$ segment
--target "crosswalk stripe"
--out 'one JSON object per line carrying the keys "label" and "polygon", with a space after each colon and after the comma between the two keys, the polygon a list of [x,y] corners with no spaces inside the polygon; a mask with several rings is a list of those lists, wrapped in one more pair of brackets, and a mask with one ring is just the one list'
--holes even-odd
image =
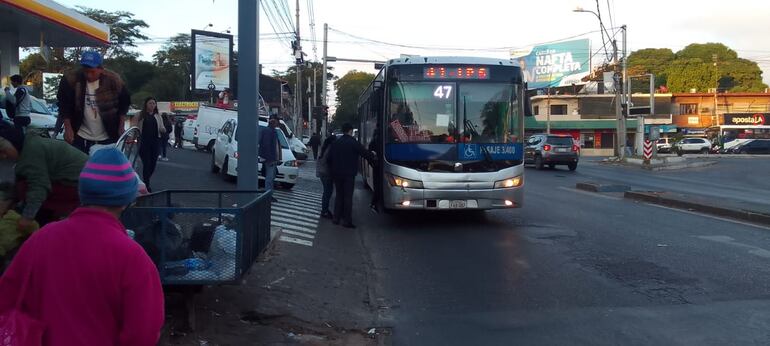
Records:
{"label": "crosswalk stripe", "polygon": [[311,218],[320,215],[320,210],[310,210],[303,208],[292,206],[284,206],[282,207],[278,206],[274,206],[272,210],[278,210],[283,212],[292,213],[292,214]]}
{"label": "crosswalk stripe", "polygon": [[312,211],[316,211],[320,212],[321,208],[320,205],[314,205],[316,206],[311,205],[292,203],[284,201],[280,201],[274,204],[275,207],[291,208],[299,210]]}
{"label": "crosswalk stripe", "polygon": [[310,222],[317,224],[318,218],[314,219],[314,218],[301,215],[294,214],[290,212],[273,210],[272,209],[271,214],[275,219],[280,219],[289,218],[293,220],[296,220]]}
{"label": "crosswalk stripe", "polygon": [[272,209],[282,210],[285,209],[289,209],[303,213],[299,215],[311,215],[320,214],[321,211],[320,208],[313,208],[302,205],[297,205],[280,203],[276,203],[272,205]]}
{"label": "crosswalk stripe", "polygon": [[310,239],[314,239],[315,237],[314,235],[301,232],[294,231],[286,229],[282,229],[281,232],[285,234],[297,236],[306,238]]}
{"label": "crosswalk stripe", "polygon": [[272,191],[276,194],[301,195],[312,196],[318,196],[322,195],[322,192],[310,191],[294,189],[292,190],[276,190]]}
{"label": "crosswalk stripe", "polygon": [[313,234],[317,233],[316,232],[316,230],[304,227],[289,224],[278,222],[271,222],[271,226],[277,226],[282,228],[305,232]]}
{"label": "crosswalk stripe", "polygon": [[322,194],[314,195],[306,195],[287,193],[274,193],[273,196],[277,198],[301,199],[306,199],[319,200],[324,197],[323,196]]}
{"label": "crosswalk stripe", "polygon": [[316,202],[299,200],[281,200],[279,199],[277,203],[292,204],[294,205],[307,207],[312,208],[319,208],[320,210],[320,201]]}
{"label": "crosswalk stripe", "polygon": [[312,227],[314,228],[318,226],[318,222],[306,222],[297,220],[292,218],[280,217],[273,216],[272,219],[278,221],[286,223],[294,224],[295,225],[308,227]]}
{"label": "crosswalk stripe", "polygon": [[286,242],[287,242],[308,246],[313,246],[313,242],[301,239],[299,239],[292,237],[284,236],[280,236],[279,240]]}

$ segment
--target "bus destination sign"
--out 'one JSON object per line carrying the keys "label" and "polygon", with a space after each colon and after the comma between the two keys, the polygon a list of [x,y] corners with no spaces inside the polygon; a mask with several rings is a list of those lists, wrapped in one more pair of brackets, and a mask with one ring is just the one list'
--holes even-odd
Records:
{"label": "bus destination sign", "polygon": [[427,79],[478,79],[482,80],[489,79],[489,69],[485,67],[462,66],[458,67],[433,66],[423,68],[423,76]]}

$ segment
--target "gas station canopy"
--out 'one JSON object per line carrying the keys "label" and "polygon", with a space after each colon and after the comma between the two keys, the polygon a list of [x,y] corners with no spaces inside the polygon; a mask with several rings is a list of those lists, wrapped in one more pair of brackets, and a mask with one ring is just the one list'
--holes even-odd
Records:
{"label": "gas station canopy", "polygon": [[19,47],[39,47],[42,43],[51,47],[100,46],[109,44],[109,27],[102,23],[97,22],[75,11],[50,0],[0,0],[0,32],[14,34],[17,38]]}

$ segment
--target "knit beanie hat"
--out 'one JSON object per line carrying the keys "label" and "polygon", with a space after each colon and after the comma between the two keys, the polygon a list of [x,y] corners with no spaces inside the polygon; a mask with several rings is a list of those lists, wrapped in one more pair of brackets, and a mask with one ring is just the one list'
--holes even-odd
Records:
{"label": "knit beanie hat", "polygon": [[80,175],[79,182],[79,197],[82,205],[105,206],[129,206],[137,197],[138,178],[130,163],[122,152],[113,147],[95,151],[87,162]]}

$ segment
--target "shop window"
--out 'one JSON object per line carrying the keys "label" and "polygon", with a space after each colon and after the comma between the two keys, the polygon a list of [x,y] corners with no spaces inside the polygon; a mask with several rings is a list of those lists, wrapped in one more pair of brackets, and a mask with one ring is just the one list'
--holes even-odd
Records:
{"label": "shop window", "polygon": [[614,133],[602,133],[601,136],[601,148],[604,149],[611,149],[615,146],[613,146],[615,138],[615,137]]}
{"label": "shop window", "polygon": [[592,131],[591,133],[581,133],[581,147],[583,148],[587,148],[591,149],[594,148],[595,139],[595,135]]}
{"label": "shop window", "polygon": [[567,105],[551,105],[550,108],[550,114],[553,115],[567,115]]}
{"label": "shop window", "polygon": [[684,104],[680,104],[679,109],[680,115],[693,115],[698,114],[698,104],[696,103],[688,103]]}

